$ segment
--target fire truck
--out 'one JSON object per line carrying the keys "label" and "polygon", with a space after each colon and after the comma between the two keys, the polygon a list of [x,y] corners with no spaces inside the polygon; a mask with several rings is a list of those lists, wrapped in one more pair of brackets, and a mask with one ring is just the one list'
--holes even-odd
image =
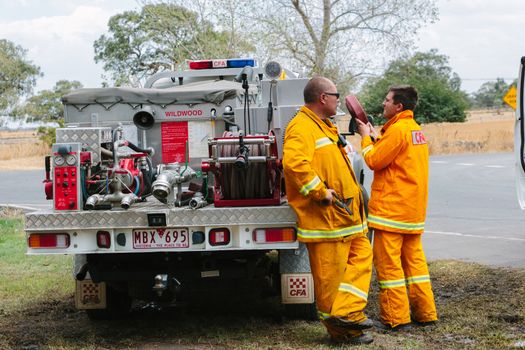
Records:
{"label": "fire truck", "polygon": [[516,105],[515,140],[516,177],[516,184],[518,200],[521,209],[525,209],[525,129],[524,106],[525,71],[525,56],[521,58],[517,87]]}
{"label": "fire truck", "polygon": [[[127,314],[135,301],[171,304],[190,299],[198,291],[209,291],[226,286],[254,285],[258,291],[271,291],[280,296],[286,313],[309,318],[315,315],[315,302],[307,252],[304,245],[297,241],[295,213],[287,204],[282,175],[282,146],[285,127],[303,103],[303,90],[308,80],[300,77],[271,61],[261,68],[254,59],[189,61],[189,70],[161,72],[150,77],[142,88],[119,87],[78,89],[64,96],[65,127],[56,130],[56,140],[46,161],[45,195],[53,204],[52,209],[26,214],[26,232],[29,255],[54,254],[74,255],[75,304],[93,319],[115,318]],[[354,171],[363,182],[362,161],[354,156]]]}

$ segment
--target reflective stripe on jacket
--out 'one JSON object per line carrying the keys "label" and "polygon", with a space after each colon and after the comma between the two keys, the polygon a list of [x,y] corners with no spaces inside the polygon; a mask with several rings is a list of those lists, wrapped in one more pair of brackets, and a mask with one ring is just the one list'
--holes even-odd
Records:
{"label": "reflective stripe on jacket", "polygon": [[[368,232],[364,211],[362,196],[360,189],[348,158],[343,149],[337,145],[338,135],[337,128],[329,120],[323,121],[309,109],[303,106],[286,128],[283,153],[283,164],[288,202],[295,212],[298,219],[298,237],[300,241],[306,242],[335,241],[347,236]],[[321,200],[325,198],[327,189],[326,185],[336,191],[339,196],[348,200],[352,212],[351,216],[343,209],[335,205],[322,205]]]}
{"label": "reflective stripe on jacket", "polygon": [[375,228],[391,232],[406,233],[422,233],[424,229],[428,194],[428,145],[419,125],[413,120],[413,112],[408,109],[397,114],[384,125],[381,138],[373,142],[370,137],[364,137],[362,141],[362,152],[364,160],[370,169],[374,170],[374,178],[371,188],[371,197],[369,203],[369,214],[368,218],[369,226]]}

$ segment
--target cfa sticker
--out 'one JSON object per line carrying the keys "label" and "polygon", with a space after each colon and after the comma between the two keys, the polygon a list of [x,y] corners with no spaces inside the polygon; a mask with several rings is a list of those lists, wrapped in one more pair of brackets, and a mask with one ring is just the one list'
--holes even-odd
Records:
{"label": "cfa sticker", "polygon": [[77,309],[102,309],[106,308],[106,287],[105,282],[95,283],[90,280],[85,280],[81,281],[76,281],[75,305]]}
{"label": "cfa sticker", "polygon": [[285,304],[308,304],[314,302],[314,296],[313,279],[311,273],[297,273],[293,274],[281,274],[281,290],[282,302]]}
{"label": "cfa sticker", "polygon": [[289,296],[292,297],[306,297],[307,295],[307,279],[304,277],[298,277],[294,278],[293,277],[289,278]]}
{"label": "cfa sticker", "polygon": [[425,137],[422,131],[420,130],[415,130],[417,131],[412,131],[412,141],[414,145],[419,145],[426,144],[427,142]]}

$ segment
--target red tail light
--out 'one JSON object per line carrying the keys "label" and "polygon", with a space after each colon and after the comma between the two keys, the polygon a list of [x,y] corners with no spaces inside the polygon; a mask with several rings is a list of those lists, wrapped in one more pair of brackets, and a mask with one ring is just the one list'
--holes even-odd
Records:
{"label": "red tail light", "polygon": [[189,68],[192,69],[209,69],[213,68],[213,62],[210,60],[203,60],[201,61],[190,61],[189,64]]}
{"label": "red tail light", "polygon": [[100,248],[110,248],[111,244],[111,240],[110,233],[107,231],[98,231],[97,234],[97,246]]}
{"label": "red tail light", "polygon": [[28,240],[28,246],[33,249],[44,248],[68,248],[70,244],[70,238],[69,234],[65,233],[60,233],[58,234],[30,234]]}
{"label": "red tail light", "polygon": [[265,243],[288,242],[296,242],[296,232],[295,228],[287,228],[258,228],[253,231],[253,240],[257,243]]}
{"label": "red tail light", "polygon": [[216,228],[209,231],[209,241],[210,245],[214,246],[227,245],[230,243],[230,231],[226,228]]}

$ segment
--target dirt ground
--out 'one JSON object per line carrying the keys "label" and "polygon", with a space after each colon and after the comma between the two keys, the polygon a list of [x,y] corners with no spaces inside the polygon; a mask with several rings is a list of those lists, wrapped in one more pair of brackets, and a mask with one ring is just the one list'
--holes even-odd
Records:
{"label": "dirt ground", "polygon": [[[279,316],[279,307],[276,300],[256,299],[240,299],[235,295],[215,303],[205,299],[199,305],[158,311],[150,307],[136,309],[128,318],[119,320],[90,322],[84,313],[74,309],[72,297],[62,301],[50,295],[46,301],[11,314],[0,314],[0,346],[15,349],[243,349],[332,349],[323,327],[316,321],[287,320]],[[519,270],[497,269],[452,261],[442,261],[429,264],[440,320],[437,325],[428,327],[416,327],[409,331],[386,334],[379,331],[371,332],[375,339],[371,346],[363,346],[364,349],[517,349],[525,347],[525,271]],[[377,318],[377,287],[373,284],[367,309],[368,316]],[[337,349],[353,348],[344,346]]]}

